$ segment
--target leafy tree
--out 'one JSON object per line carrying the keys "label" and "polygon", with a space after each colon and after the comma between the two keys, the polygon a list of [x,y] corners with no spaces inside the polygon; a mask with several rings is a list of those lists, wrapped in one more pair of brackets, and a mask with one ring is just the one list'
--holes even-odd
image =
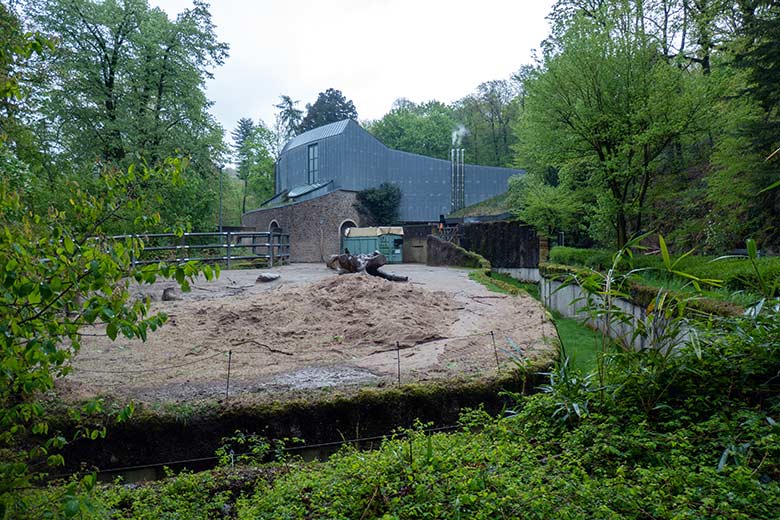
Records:
{"label": "leafy tree", "polygon": [[[165,314],[149,314],[149,300],[130,300],[129,280],[151,283],[159,276],[176,279],[186,291],[190,279],[200,273],[196,264],[133,266],[131,260],[144,246],[137,238],[108,243],[104,234],[105,224],[119,215],[133,215],[138,230],[160,217],[146,213],[145,201],[137,187],[156,178],[181,183],[182,160],[165,160],[160,169],[104,170],[99,175],[105,187],[100,196],[90,195],[74,183],[65,187],[70,202],[67,210],[31,211],[19,194],[31,174],[4,146],[0,145],[0,218],[4,231],[0,239],[0,299],[0,426],[0,518],[14,517],[27,509],[26,496],[22,491],[45,476],[46,468],[61,465],[64,461],[57,451],[70,441],[50,428],[46,411],[38,399],[53,388],[55,379],[70,372],[69,360],[78,353],[84,324],[103,324],[107,335],[113,340],[119,335],[143,340],[166,320]],[[62,489],[59,506],[67,516],[89,513],[90,505],[79,493],[94,488],[95,476],[91,475]],[[80,409],[71,409],[71,414],[86,419],[78,435],[93,439],[105,435],[105,425],[86,418],[102,410],[102,402],[95,401]],[[126,420],[132,412],[131,407],[119,413],[118,420]],[[210,279],[213,272],[205,266],[202,272]]]}
{"label": "leafy tree", "polygon": [[22,21],[10,6],[0,3],[0,141],[6,142],[14,151],[17,156],[25,160],[37,175],[49,164],[49,160],[41,150],[41,143],[34,129],[30,127],[29,93],[32,83],[38,76],[38,68],[32,68],[30,64],[44,59],[45,55],[53,50],[54,42],[38,32],[27,32]]}
{"label": "leafy tree", "polygon": [[346,99],[340,90],[329,88],[324,92],[320,92],[315,103],[306,105],[306,114],[297,129],[297,133],[301,133],[327,124],[347,119],[357,120],[358,114],[352,101]]}
{"label": "leafy tree", "polygon": [[441,102],[433,101],[417,104],[405,99],[400,99],[395,102],[392,110],[380,119],[368,125],[368,131],[387,146],[394,149],[442,159],[448,159],[450,154],[452,130],[457,126],[452,110]]}
{"label": "leafy tree", "polygon": [[250,188],[260,203],[274,194],[273,178],[274,164],[273,152],[276,142],[274,133],[260,120],[256,125],[250,118],[243,118],[239,120],[237,128],[233,131],[234,147],[238,163],[237,168],[237,176],[243,183],[241,210],[242,214],[246,212],[247,196]]}
{"label": "leafy tree", "polygon": [[716,168],[709,186],[710,196],[716,211],[730,216],[727,220],[731,233],[726,238],[733,243],[740,242],[745,235],[754,234],[769,245],[780,246],[780,162],[774,153],[780,146],[780,72],[777,68],[780,52],[777,43],[780,36],[780,6],[775,2],[761,0],[753,2],[744,2],[745,22],[733,46],[733,63],[735,71],[731,78],[733,86],[731,90],[740,94],[726,100],[722,108],[722,126],[726,131],[723,139],[718,143],[714,160]]}
{"label": "leafy tree", "polygon": [[234,150],[237,161],[237,170],[238,176],[244,183],[242,206],[242,213],[246,212],[246,198],[247,186],[252,166],[252,145],[251,140],[255,131],[255,126],[253,121],[249,118],[241,118],[232,133]]}
{"label": "leafy tree", "polygon": [[475,163],[496,166],[510,166],[513,161],[512,146],[516,138],[511,129],[511,123],[518,116],[519,104],[517,85],[507,80],[495,80],[480,84],[475,93],[465,97],[455,104],[458,118],[469,131],[463,142],[468,154],[472,156]]}
{"label": "leafy tree", "polygon": [[[36,92],[42,116],[50,123],[42,134],[45,142],[53,144],[61,171],[68,175],[105,166],[124,168],[139,160],[153,168],[174,154],[190,157],[190,167],[186,173],[188,185],[197,187],[200,199],[208,203],[181,207],[176,219],[200,226],[210,217],[215,192],[209,188],[214,175],[214,161],[223,151],[222,130],[207,110],[209,105],[203,87],[212,67],[222,64],[227,54],[227,45],[218,41],[207,5],[199,0],[171,21],[162,9],[149,7],[146,0],[93,2],[88,0],[45,0],[25,4],[30,17],[43,32],[56,35],[60,43],[49,69],[48,80]],[[165,203],[176,207],[178,192],[147,192],[148,197],[161,197]]]}
{"label": "leafy tree", "polygon": [[374,225],[393,225],[399,222],[399,211],[402,194],[400,187],[394,184],[388,183],[383,183],[379,187],[363,190],[358,192],[355,207],[370,222]]}
{"label": "leafy tree", "polygon": [[558,231],[577,232],[577,222],[582,218],[582,204],[573,191],[562,185],[553,186],[528,175],[510,177],[509,187],[508,204],[521,220],[533,226],[539,232],[549,237],[554,237]]}
{"label": "leafy tree", "polygon": [[648,191],[656,172],[656,161],[675,139],[698,130],[707,117],[711,116],[711,97],[710,84],[659,58],[655,43],[642,29],[642,13],[627,4],[618,3],[597,9],[589,16],[576,15],[556,31],[561,35],[546,42],[541,66],[526,82],[525,108],[518,125],[518,159],[556,167],[563,177],[586,176],[587,184],[600,189],[592,216],[592,232],[603,239],[610,239],[622,247],[633,233],[643,228]]}
{"label": "leafy tree", "polygon": [[246,212],[246,203],[248,190],[252,192],[258,204],[271,197],[274,191],[274,160],[273,155],[274,133],[260,120],[245,142],[244,147],[246,158],[246,171],[238,170],[239,178],[244,181],[244,190],[242,202],[242,214]]}

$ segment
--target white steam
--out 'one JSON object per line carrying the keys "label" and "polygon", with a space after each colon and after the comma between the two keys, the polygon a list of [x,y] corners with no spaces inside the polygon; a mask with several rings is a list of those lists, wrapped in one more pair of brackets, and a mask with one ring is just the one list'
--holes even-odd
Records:
{"label": "white steam", "polygon": [[468,135],[469,131],[463,125],[459,125],[456,129],[452,131],[452,147],[459,147],[464,137]]}

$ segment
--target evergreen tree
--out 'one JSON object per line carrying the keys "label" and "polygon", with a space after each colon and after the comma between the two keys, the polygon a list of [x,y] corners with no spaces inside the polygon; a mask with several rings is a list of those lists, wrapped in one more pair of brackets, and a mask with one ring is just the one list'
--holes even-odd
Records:
{"label": "evergreen tree", "polygon": [[358,114],[352,101],[345,98],[341,91],[329,87],[325,92],[319,93],[318,97],[314,104],[307,104],[306,107],[307,112],[298,129],[298,134],[310,130],[331,123],[347,119],[357,120]]}
{"label": "evergreen tree", "polygon": [[279,104],[274,105],[279,111],[276,117],[276,131],[279,136],[281,142],[285,142],[299,133],[299,129],[304,112],[296,107],[299,102],[286,95],[281,95]]}

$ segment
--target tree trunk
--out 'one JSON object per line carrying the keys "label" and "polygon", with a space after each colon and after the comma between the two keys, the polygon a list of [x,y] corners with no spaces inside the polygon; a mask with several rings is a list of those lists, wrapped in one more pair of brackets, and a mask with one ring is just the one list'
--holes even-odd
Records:
{"label": "tree trunk", "polygon": [[247,212],[246,211],[246,204],[247,194],[248,182],[248,178],[245,178],[244,181],[243,191],[242,208],[242,215]]}

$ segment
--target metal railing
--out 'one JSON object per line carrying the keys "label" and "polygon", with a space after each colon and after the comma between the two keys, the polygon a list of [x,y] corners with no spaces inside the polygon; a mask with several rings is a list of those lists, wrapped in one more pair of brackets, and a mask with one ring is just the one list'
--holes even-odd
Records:
{"label": "metal railing", "polygon": [[144,245],[141,255],[137,257],[133,253],[132,262],[133,266],[166,261],[184,262],[189,261],[224,262],[227,268],[231,268],[231,262],[239,260],[262,261],[270,267],[290,262],[290,245],[289,234],[272,232],[199,232],[185,233],[180,236],[170,233],[119,235],[108,238],[115,240],[138,239],[143,241]]}

